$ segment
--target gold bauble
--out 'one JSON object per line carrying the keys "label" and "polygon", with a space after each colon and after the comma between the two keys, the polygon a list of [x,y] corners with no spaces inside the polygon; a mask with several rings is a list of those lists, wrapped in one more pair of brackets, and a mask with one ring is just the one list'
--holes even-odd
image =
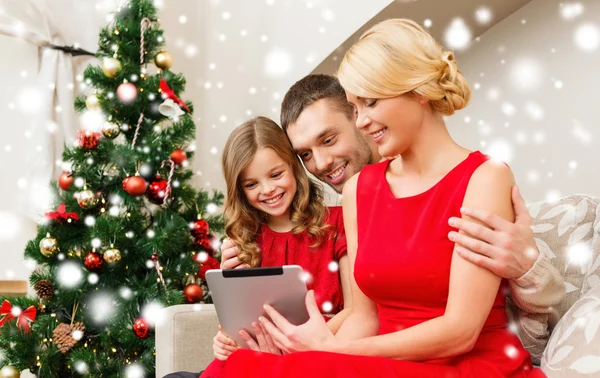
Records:
{"label": "gold bauble", "polygon": [[121,254],[119,250],[114,248],[106,250],[103,254],[104,260],[109,264],[113,264],[120,260],[121,258]]}
{"label": "gold bauble", "polygon": [[171,54],[169,52],[165,51],[161,51],[156,55],[154,59],[155,65],[159,68],[163,70],[167,70],[171,68],[173,64],[173,58]]}
{"label": "gold bauble", "polygon": [[110,122],[106,122],[102,128],[102,134],[106,137],[110,139],[112,139],[118,136],[120,132],[120,127],[116,123]]}
{"label": "gold bauble", "polygon": [[90,209],[97,205],[99,200],[95,193],[90,190],[86,190],[79,193],[77,200],[77,201],[81,208],[86,209]]}
{"label": "gold bauble", "polygon": [[115,78],[122,69],[122,66],[120,61],[114,58],[105,57],[102,61],[101,67],[104,74],[106,76],[109,78]]}
{"label": "gold bauble", "polygon": [[95,95],[89,95],[86,99],[85,104],[86,102],[86,108],[89,110],[98,110],[100,109],[100,105],[98,97]]}
{"label": "gold bauble", "polygon": [[39,245],[40,253],[46,257],[51,257],[54,253],[58,251],[58,249],[57,240],[49,235],[48,235],[40,241]]}
{"label": "gold bauble", "polygon": [[20,371],[13,366],[4,366],[0,371],[0,378],[19,378],[20,376]]}

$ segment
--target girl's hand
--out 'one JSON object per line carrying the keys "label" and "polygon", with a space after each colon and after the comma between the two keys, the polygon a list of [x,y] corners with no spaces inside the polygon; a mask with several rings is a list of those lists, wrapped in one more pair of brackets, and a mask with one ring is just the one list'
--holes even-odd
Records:
{"label": "girl's hand", "polygon": [[286,353],[314,350],[327,351],[335,350],[337,341],[334,335],[329,329],[316,303],[314,296],[314,291],[310,290],[306,296],[306,305],[309,316],[309,320],[304,324],[297,326],[291,324],[285,318],[269,305],[264,306],[266,312],[272,320],[272,322],[264,317],[259,319],[264,328],[270,335],[274,341],[276,346]]}
{"label": "girl's hand", "polygon": [[252,325],[257,341],[256,341],[244,330],[240,330],[239,333],[246,342],[249,348],[253,350],[262,352],[275,354],[279,355],[283,353],[275,344],[275,343],[270,335],[264,328],[261,324],[254,322],[253,321]]}
{"label": "girl's hand", "polygon": [[221,326],[219,324],[219,331],[213,339],[213,349],[215,358],[219,360],[224,361],[236,350],[239,348],[236,342],[232,339],[224,335],[222,332]]}

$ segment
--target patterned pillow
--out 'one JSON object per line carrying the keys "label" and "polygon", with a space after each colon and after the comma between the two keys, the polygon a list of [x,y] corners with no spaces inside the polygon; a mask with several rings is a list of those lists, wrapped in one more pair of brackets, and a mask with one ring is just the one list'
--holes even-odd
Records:
{"label": "patterned pillow", "polygon": [[542,358],[541,367],[548,377],[591,378],[600,376],[600,284],[585,293],[561,319],[551,336],[547,347]]}
{"label": "patterned pillow", "polygon": [[563,198],[557,203],[540,202],[529,205],[529,210],[533,220],[533,232],[539,250],[548,256],[552,264],[563,276],[565,283],[566,297],[557,309],[560,317],[565,314],[584,292],[600,283],[600,248],[591,248],[600,233],[600,214],[599,199],[583,195],[572,195]]}

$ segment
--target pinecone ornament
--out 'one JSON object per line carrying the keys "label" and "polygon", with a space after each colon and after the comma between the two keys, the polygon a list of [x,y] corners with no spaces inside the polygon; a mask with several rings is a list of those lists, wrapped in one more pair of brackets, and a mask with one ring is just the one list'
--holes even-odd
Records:
{"label": "pinecone ornament", "polygon": [[53,331],[53,341],[56,345],[62,354],[66,353],[75,346],[77,342],[81,339],[85,331],[85,326],[82,322],[78,322],[71,325],[64,323],[59,324]]}
{"label": "pinecone ornament", "polygon": [[54,287],[51,281],[47,280],[41,280],[36,283],[34,287],[36,292],[39,297],[45,300],[49,300],[53,297],[54,293]]}

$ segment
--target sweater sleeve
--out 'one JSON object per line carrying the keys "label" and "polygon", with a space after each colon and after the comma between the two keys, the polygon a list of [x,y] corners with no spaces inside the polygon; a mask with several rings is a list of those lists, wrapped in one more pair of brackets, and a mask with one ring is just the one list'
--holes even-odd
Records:
{"label": "sweater sleeve", "polygon": [[513,302],[519,308],[519,317],[517,326],[519,335],[524,346],[531,352],[534,362],[540,358],[542,354],[551,331],[559,320],[559,314],[557,308],[564,298],[565,290],[563,278],[544,253],[540,253],[538,258],[530,270],[520,277],[509,281]]}

